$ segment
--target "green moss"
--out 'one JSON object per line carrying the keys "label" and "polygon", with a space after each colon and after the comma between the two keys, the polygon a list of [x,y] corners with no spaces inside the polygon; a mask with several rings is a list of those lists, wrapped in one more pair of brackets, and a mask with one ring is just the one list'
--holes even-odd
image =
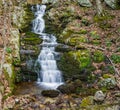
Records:
{"label": "green moss", "polygon": [[8,53],[12,53],[12,49],[10,47],[6,47],[6,52]]}
{"label": "green moss", "polygon": [[83,29],[82,28],[79,32],[79,34],[87,34],[87,30]]}
{"label": "green moss", "polygon": [[93,61],[99,63],[105,60],[103,59],[105,58],[103,53],[101,51],[97,50],[94,52],[93,59]]}
{"label": "green moss", "polygon": [[81,107],[85,107],[89,106],[93,104],[93,96],[89,96],[89,97],[84,98],[81,103],[80,105]]}
{"label": "green moss", "polygon": [[25,15],[23,16],[24,22],[22,23],[21,24],[20,30],[23,32],[28,32],[26,31],[30,30],[31,25],[30,27],[31,23],[31,22],[34,18],[34,13],[32,13],[31,8],[32,7],[28,4],[26,5],[24,5],[24,7]]}
{"label": "green moss", "polygon": [[[14,67],[12,65],[11,68],[10,68],[12,73],[7,73],[10,71],[7,71],[4,67],[4,74],[6,79],[7,79],[11,92],[10,95],[12,93],[15,87],[15,78],[16,76],[14,71]],[[7,68],[8,68],[8,67],[7,66]],[[9,74],[10,74],[10,75],[9,76]]]}
{"label": "green moss", "polygon": [[99,45],[101,43],[100,40],[92,40],[92,44]]}
{"label": "green moss", "polygon": [[105,79],[110,78],[114,77],[109,74],[104,74],[103,77]]}
{"label": "green moss", "polygon": [[98,33],[97,35],[97,31],[92,31],[91,30],[90,35],[94,40],[100,40],[100,37]]}
{"label": "green moss", "polygon": [[109,47],[112,45],[112,42],[109,40],[106,41],[106,46]]}
{"label": "green moss", "polygon": [[[90,52],[87,50],[81,50],[77,51],[72,51],[65,53],[67,52],[65,52],[58,63],[58,68],[59,66],[60,70],[62,70],[64,78],[66,79],[66,78],[68,79],[71,78],[69,79],[73,78],[87,79],[87,78],[88,77],[91,72],[90,73],[91,69],[90,71],[91,65],[90,67],[91,63],[91,59]],[[86,73],[89,73],[85,76],[83,75],[85,73],[83,72],[85,69]],[[85,77],[86,77],[86,78],[83,78]]]}
{"label": "green moss", "polygon": [[42,43],[42,39],[38,37],[35,36],[37,35],[32,34],[28,37],[26,37],[21,40],[26,44],[35,45]]}
{"label": "green moss", "polygon": [[58,61],[58,66],[63,73],[63,76],[65,80],[70,79],[75,77],[79,77],[80,72],[79,63],[70,52],[66,53],[66,51],[62,56],[59,62]]}
{"label": "green moss", "polygon": [[27,31],[25,34],[26,37],[39,37],[39,34],[36,34],[30,31]]}
{"label": "green moss", "polygon": [[105,15],[104,16],[100,16],[96,15],[94,18],[94,21],[99,24],[99,27],[103,29],[110,28],[111,28],[111,24],[109,23],[108,22],[108,21],[113,19],[115,16],[108,14],[110,13],[105,12]]}
{"label": "green moss", "polygon": [[13,58],[13,65],[18,66],[20,65],[21,61],[19,58]]}
{"label": "green moss", "polygon": [[79,63],[79,65],[81,69],[89,67],[91,64],[91,59],[90,52],[87,50],[78,50],[80,51],[76,51],[75,54],[73,51],[72,55],[73,53],[73,57],[74,55],[76,59]]}
{"label": "green moss", "polygon": [[109,14],[109,12],[108,14],[107,11],[105,16],[100,16],[98,15],[94,16],[94,21],[98,23],[105,20],[110,20],[114,18],[114,16]]}
{"label": "green moss", "polygon": [[70,39],[68,42],[69,45],[73,45],[74,46],[80,43],[80,42],[84,43],[88,41],[87,40],[85,36],[80,36],[71,38]]}

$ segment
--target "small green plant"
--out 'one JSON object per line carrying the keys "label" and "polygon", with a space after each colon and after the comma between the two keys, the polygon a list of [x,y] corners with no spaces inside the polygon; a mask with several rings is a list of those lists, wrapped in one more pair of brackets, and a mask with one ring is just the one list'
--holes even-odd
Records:
{"label": "small green plant", "polygon": [[7,53],[11,53],[12,51],[13,50],[9,47],[6,47],[6,51]]}
{"label": "small green plant", "polygon": [[100,38],[100,37],[97,33],[96,31],[92,31],[91,30],[90,35],[93,39],[95,39],[99,40]]}
{"label": "small green plant", "polygon": [[112,42],[109,40],[106,41],[106,46],[109,47],[112,45]]}
{"label": "small green plant", "polygon": [[111,57],[111,59],[112,59],[114,63],[120,63],[120,55],[113,54]]}
{"label": "small green plant", "polygon": [[87,26],[90,24],[88,19],[82,19],[81,23],[82,21],[82,25],[83,23],[86,27]]}
{"label": "small green plant", "polygon": [[93,60],[98,63],[102,62],[102,60],[103,62],[105,58],[103,53],[100,51],[96,50],[94,53]]}

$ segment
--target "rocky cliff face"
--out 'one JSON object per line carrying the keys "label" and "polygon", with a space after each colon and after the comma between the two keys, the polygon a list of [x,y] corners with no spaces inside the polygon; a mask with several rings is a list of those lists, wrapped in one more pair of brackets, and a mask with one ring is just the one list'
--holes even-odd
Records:
{"label": "rocky cliff face", "polygon": [[[59,89],[63,94],[78,94],[72,96],[69,98],[63,97],[63,99],[57,99],[51,102],[49,101],[41,104],[40,100],[38,99],[41,105],[40,107],[46,108],[47,105],[50,109],[49,103],[52,103],[58,110],[58,107],[63,108],[68,107],[68,104],[70,109],[76,107],[79,109],[86,109],[97,110],[101,107],[100,109],[107,110],[111,109],[118,110],[120,105],[118,104],[120,95],[118,90],[120,86],[119,83],[119,77],[116,73],[116,70],[120,70],[119,66],[120,64],[120,41],[119,37],[120,33],[120,25],[119,23],[120,19],[119,10],[110,10],[120,7],[115,3],[119,3],[119,1],[111,0],[105,0],[102,3],[105,12],[103,17],[97,15],[95,0],[43,0],[42,3],[47,5],[47,9],[45,18],[46,20],[46,31],[49,33],[55,34],[60,44],[55,50],[62,53],[61,59],[58,61],[58,65],[63,74],[64,78],[66,82],[66,85],[62,85]],[[30,23],[33,18],[33,15],[30,10],[30,4],[40,3],[40,0],[27,0],[27,2],[22,1],[18,0],[10,0],[10,2],[6,1],[4,3],[0,0],[0,20],[0,50],[1,66],[0,64],[2,70],[0,78],[0,101],[5,101],[4,105],[4,109],[14,108],[12,106],[18,107],[25,108],[24,103],[27,101],[33,105],[37,103],[30,100],[35,96],[25,96],[23,102],[22,97],[17,98],[13,97],[8,98],[11,94],[15,86],[14,85],[15,80],[18,82],[23,80],[27,81],[30,79],[34,80],[37,78],[33,69],[34,62],[40,50],[39,45],[42,40],[38,38],[36,34],[32,33],[30,29],[31,23]],[[101,92],[96,93],[94,97],[88,95],[93,95],[99,89],[107,93],[105,100],[105,95]],[[17,106],[17,102],[18,98],[23,105]],[[110,107],[109,104],[113,104],[115,106]],[[20,69],[22,69],[22,74],[20,73]],[[31,79],[29,73],[31,73]],[[7,7],[5,10],[5,5]],[[81,102],[81,97],[83,99]],[[112,103],[112,98],[114,100]],[[114,89],[115,91],[111,91]],[[71,101],[69,105],[69,101]],[[86,98],[83,97],[86,96]]]}
{"label": "rocky cliff face", "polygon": [[21,63],[20,54],[20,41],[21,31],[25,28],[27,28],[33,18],[33,17],[32,13],[29,12],[30,8],[27,2],[19,1],[15,1],[9,0],[11,1],[0,1],[0,9],[1,7],[0,14],[1,21],[0,23],[1,27],[0,34],[0,49],[1,53],[0,56],[1,62],[0,79],[1,77],[0,86],[0,98],[1,100],[5,100],[13,91],[15,86],[15,82],[20,80],[19,74],[20,72],[20,61]]}

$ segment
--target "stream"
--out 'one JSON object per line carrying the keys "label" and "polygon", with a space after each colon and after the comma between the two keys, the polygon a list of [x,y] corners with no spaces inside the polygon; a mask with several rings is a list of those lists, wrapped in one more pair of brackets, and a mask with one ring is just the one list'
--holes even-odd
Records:
{"label": "stream", "polygon": [[56,89],[59,85],[63,84],[61,72],[57,67],[57,65],[56,61],[55,56],[57,53],[56,51],[55,53],[55,48],[57,44],[56,39],[56,37],[50,34],[44,33],[45,29],[45,22],[43,18],[43,17],[45,13],[46,6],[44,5],[35,5],[37,6],[33,6],[32,9],[35,15],[35,19],[33,21],[33,26],[32,31],[37,34],[39,34],[43,41],[41,45],[41,51],[35,64],[35,71],[36,71],[38,75],[37,84],[38,84],[42,87],[48,89]]}

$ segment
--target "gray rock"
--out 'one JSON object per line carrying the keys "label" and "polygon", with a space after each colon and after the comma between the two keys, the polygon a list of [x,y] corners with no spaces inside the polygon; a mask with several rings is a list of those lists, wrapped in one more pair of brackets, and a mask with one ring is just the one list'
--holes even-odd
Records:
{"label": "gray rock", "polygon": [[99,83],[99,85],[102,87],[108,88],[106,89],[111,89],[115,87],[117,83],[116,82],[115,78],[108,78],[101,80]]}
{"label": "gray rock", "polygon": [[104,0],[107,5],[113,9],[116,9],[116,0]]}
{"label": "gray rock", "polygon": [[59,0],[42,0],[42,4],[46,4],[51,3],[53,4],[57,2]]}
{"label": "gray rock", "polygon": [[94,96],[94,100],[98,102],[100,102],[104,101],[105,97],[105,94],[101,91],[97,91]]}
{"label": "gray rock", "polygon": [[91,7],[92,5],[90,1],[88,0],[77,0],[81,6],[87,7]]}

